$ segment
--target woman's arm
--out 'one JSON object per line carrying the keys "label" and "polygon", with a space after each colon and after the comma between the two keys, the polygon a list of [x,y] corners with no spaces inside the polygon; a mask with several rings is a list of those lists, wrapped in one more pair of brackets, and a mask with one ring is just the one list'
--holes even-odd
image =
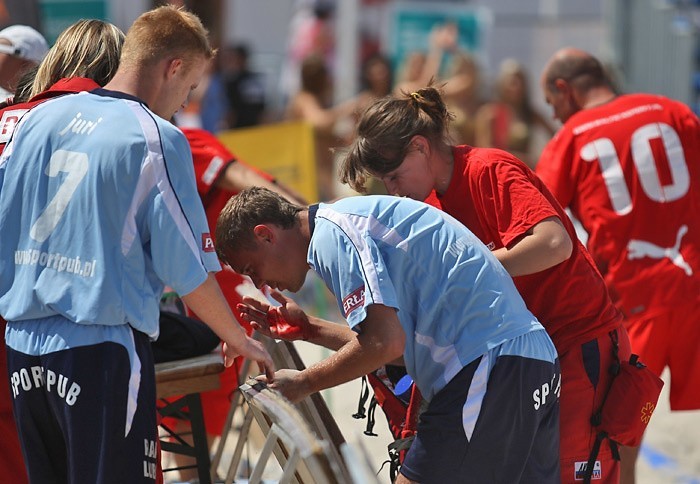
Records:
{"label": "woman's arm", "polygon": [[558,217],[552,216],[538,223],[524,234],[519,240],[510,247],[497,249],[493,253],[512,277],[537,273],[550,268],[566,260],[571,256],[573,249],[573,242],[561,221]]}

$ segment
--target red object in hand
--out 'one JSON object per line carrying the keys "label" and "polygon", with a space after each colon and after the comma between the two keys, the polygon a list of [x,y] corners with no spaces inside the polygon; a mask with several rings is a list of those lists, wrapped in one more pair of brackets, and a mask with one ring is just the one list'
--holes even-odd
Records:
{"label": "red object in hand", "polygon": [[302,327],[290,324],[279,312],[278,309],[273,307],[268,310],[267,315],[268,323],[276,328],[276,332],[279,337],[283,339],[294,340],[301,339],[306,340],[307,336]]}
{"label": "red object in hand", "polygon": [[308,336],[305,332],[303,327],[291,324],[281,315],[278,308],[272,307],[266,312],[244,304],[239,304],[238,309],[243,312],[246,311],[254,313],[261,317],[265,317],[271,330],[274,328],[273,334],[275,334],[282,339],[291,340],[296,340],[300,339],[307,340]]}

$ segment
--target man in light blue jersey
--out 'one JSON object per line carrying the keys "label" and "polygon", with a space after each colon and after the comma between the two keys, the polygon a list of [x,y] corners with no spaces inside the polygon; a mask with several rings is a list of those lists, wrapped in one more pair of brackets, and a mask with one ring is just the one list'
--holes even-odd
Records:
{"label": "man in light blue jersey", "polygon": [[[525,306],[506,270],[471,232],[448,215],[418,201],[382,196],[354,197],[301,209],[265,189],[253,188],[234,196],[219,216],[216,233],[218,255],[237,272],[248,275],[258,287],[268,285],[283,306],[275,311],[277,322],[270,323],[268,304],[251,302],[246,317],[265,333],[282,337],[291,334],[338,351],[302,372],[280,369],[269,385],[293,401],[368,373],[400,358],[429,405],[419,422],[417,435],[404,461],[397,482],[454,482],[553,483],[559,480],[558,449],[558,400],[560,376],[556,351],[547,333]],[[305,315],[278,291],[299,291],[309,268],[320,274],[333,294],[349,326],[340,325]]]}
{"label": "man in light blue jersey", "polygon": [[24,114],[0,160],[0,314],[7,320],[8,367],[15,417],[31,482],[73,482],[122,483],[153,482],[156,478],[156,424],[154,367],[149,339],[158,337],[159,300],[165,283],[174,288],[187,304],[222,338],[228,365],[239,354],[258,362],[271,378],[273,361],[259,343],[247,337],[233,316],[211,272],[220,269],[195,184],[190,151],[184,135],[167,121],[187,100],[188,94],[196,87],[214,53],[199,18],[184,10],[163,6],[139,16],[126,35],[116,76],[103,88],[50,100]]}

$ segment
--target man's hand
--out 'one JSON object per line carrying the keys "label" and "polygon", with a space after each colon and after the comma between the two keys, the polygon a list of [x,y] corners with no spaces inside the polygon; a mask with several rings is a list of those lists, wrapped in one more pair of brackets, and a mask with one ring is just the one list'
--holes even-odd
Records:
{"label": "man's hand", "polygon": [[296,403],[300,401],[311,393],[306,385],[301,371],[286,369],[281,369],[276,372],[274,381],[263,375],[256,377],[257,381],[265,382],[269,388],[276,390],[293,403]]}
{"label": "man's hand", "polygon": [[260,342],[246,336],[243,341],[235,345],[230,345],[225,342],[223,346],[224,358],[224,363],[225,367],[230,367],[237,356],[242,356],[253,361],[257,361],[260,371],[264,373],[267,381],[273,381],[275,376],[274,365],[271,357],[268,352]]}
{"label": "man's hand", "polygon": [[221,291],[213,273],[209,273],[205,281],[191,292],[181,297],[186,305],[199,316],[201,320],[211,328],[224,343],[223,349],[224,355],[224,363],[226,367],[231,366],[235,357],[239,355],[257,362],[260,368],[270,380],[274,378],[274,365],[271,357],[261,343],[246,336],[244,330],[237,321]]}
{"label": "man's hand", "polygon": [[282,304],[278,308],[251,297],[243,297],[244,304],[238,304],[237,309],[245,320],[249,322],[254,330],[273,338],[291,341],[303,339],[308,340],[313,334],[313,329],[306,314],[292,299],[288,298],[276,290],[270,292],[272,297]]}

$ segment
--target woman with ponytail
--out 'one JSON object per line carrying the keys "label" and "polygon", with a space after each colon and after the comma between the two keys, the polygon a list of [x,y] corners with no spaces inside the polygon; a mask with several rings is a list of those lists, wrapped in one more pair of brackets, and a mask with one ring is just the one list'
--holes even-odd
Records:
{"label": "woman with ponytail", "polygon": [[[603,280],[586,250],[578,240],[572,223],[562,208],[533,171],[507,151],[451,144],[448,135],[451,117],[438,89],[429,86],[400,96],[381,99],[365,111],[358,124],[356,138],[344,157],[340,174],[341,181],[361,192],[369,176],[380,178],[390,194],[425,201],[447,212],[468,227],[492,252],[512,277],[528,308],[544,325],[558,350],[562,373],[561,386],[556,385],[550,390],[560,395],[560,457],[562,482],[575,482],[580,465],[587,462],[595,437],[590,421],[592,413],[599,407],[609,386],[610,375],[607,370],[615,360],[614,346],[623,361],[629,358],[630,347],[620,314],[612,302]],[[605,448],[598,458],[602,462],[601,481],[618,482],[619,464]]]}

